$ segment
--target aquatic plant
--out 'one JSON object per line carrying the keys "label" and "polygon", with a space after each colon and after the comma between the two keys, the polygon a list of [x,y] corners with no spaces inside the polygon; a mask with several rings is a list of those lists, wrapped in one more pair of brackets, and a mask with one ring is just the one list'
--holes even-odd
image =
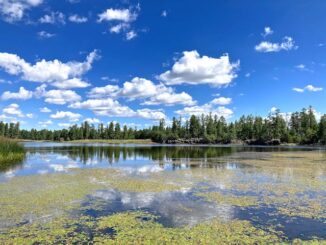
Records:
{"label": "aquatic plant", "polygon": [[0,236],[0,244],[88,244],[92,243],[99,244],[268,244],[276,243],[280,241],[275,232],[269,232],[253,227],[249,222],[237,220],[227,223],[214,220],[197,225],[193,227],[175,228],[171,228],[165,227],[161,224],[156,222],[156,216],[145,212],[126,212],[117,214],[110,216],[106,216],[95,219],[88,216],[82,216],[78,218],[74,218],[66,216],[56,219],[46,224],[39,223],[23,225],[4,232]]}
{"label": "aquatic plant", "polygon": [[15,164],[20,163],[25,157],[25,151],[23,146],[16,141],[11,139],[0,137],[0,171],[5,171],[9,169]]}

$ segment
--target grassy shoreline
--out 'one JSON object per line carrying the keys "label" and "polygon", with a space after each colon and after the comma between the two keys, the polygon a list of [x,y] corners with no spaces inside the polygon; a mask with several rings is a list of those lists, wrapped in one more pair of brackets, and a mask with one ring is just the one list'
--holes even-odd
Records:
{"label": "grassy shoreline", "polygon": [[16,164],[14,163],[21,162],[25,157],[25,150],[23,146],[24,145],[19,144],[19,142],[15,140],[0,137],[0,169],[4,169],[8,168],[11,164]]}

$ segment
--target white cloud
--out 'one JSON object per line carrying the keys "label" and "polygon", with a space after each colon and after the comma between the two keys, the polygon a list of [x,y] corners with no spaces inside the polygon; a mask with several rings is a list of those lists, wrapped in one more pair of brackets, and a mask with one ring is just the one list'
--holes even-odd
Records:
{"label": "white cloud", "polygon": [[137,37],[137,33],[136,31],[131,29],[131,27],[130,23],[134,22],[137,19],[138,15],[138,10],[139,12],[141,7],[137,6],[135,11],[133,11],[129,9],[113,9],[111,8],[106,10],[102,13],[98,15],[98,20],[97,20],[99,23],[104,22],[109,22],[114,24],[109,28],[110,33],[116,33],[114,34],[124,33],[126,40],[131,40]]}
{"label": "white cloud", "polygon": [[94,114],[98,116],[119,117],[137,117],[156,120],[166,117],[163,111],[161,110],[140,109],[135,111],[127,106],[121,105],[118,101],[111,98],[105,99],[90,99],[82,102],[78,102],[74,103],[69,106],[70,108],[79,109],[87,109],[92,110]]}
{"label": "white cloud", "polygon": [[233,99],[224,97],[221,97],[213,99],[210,103],[216,105],[228,105],[233,101],[231,100]]}
{"label": "white cloud", "polygon": [[30,9],[31,8],[36,7],[42,4],[44,0],[0,0],[0,13],[3,19],[8,22],[11,23],[19,21],[23,19],[26,10]]}
{"label": "white cloud", "polygon": [[126,33],[126,38],[127,40],[131,40],[137,37],[137,33],[133,30],[130,31]]}
{"label": "white cloud", "polygon": [[144,105],[154,105],[163,104],[169,106],[177,104],[188,105],[193,105],[196,103],[189,94],[184,92],[180,93],[176,93],[171,87],[167,87],[163,84],[156,85],[152,81],[142,78],[136,77],[129,81],[124,83],[122,88],[116,85],[108,85],[104,87],[96,87],[91,90],[89,94],[89,98],[117,98],[122,97],[126,98],[130,100],[140,99],[144,99]]}
{"label": "white cloud", "polygon": [[119,93],[120,96],[126,97],[130,99],[143,98],[149,97],[155,95],[160,92],[161,92],[160,86],[157,86],[151,81],[143,78],[135,77],[130,82],[128,81],[123,84],[123,87]]}
{"label": "white cloud", "polygon": [[271,52],[279,52],[283,50],[288,51],[299,48],[295,44],[295,42],[292,37],[286,37],[288,36],[284,37],[282,42],[280,43],[273,43],[266,41],[261,42],[261,43],[255,46],[255,50],[258,52],[268,53]]}
{"label": "white cloud", "polygon": [[55,34],[44,31],[41,31],[36,34],[40,37],[38,38],[45,39],[51,38],[55,36]]}
{"label": "white cloud", "polygon": [[225,54],[219,58],[215,58],[206,56],[200,56],[198,52],[195,50],[193,51],[187,51],[183,52],[183,56],[173,65],[172,69],[158,76],[158,80],[159,79],[169,85],[185,84],[184,83],[196,85],[201,84],[209,84],[214,86],[218,86],[227,85],[232,82],[233,79],[237,77],[235,72],[239,65],[239,61],[235,63],[230,63],[229,55]]}
{"label": "white cloud", "polygon": [[54,123],[50,120],[46,120],[48,121],[42,121],[38,122],[39,125],[44,128],[48,127],[48,126],[53,124]]}
{"label": "white cloud", "polygon": [[61,12],[52,12],[50,13],[45,15],[39,19],[39,22],[45,24],[60,24],[64,25],[65,23],[65,15]]}
{"label": "white cloud", "polygon": [[97,115],[116,116],[132,114],[133,112],[130,108],[126,106],[122,106],[119,102],[110,98],[106,99],[90,99],[82,102],[78,102],[74,103],[69,106],[70,108],[79,109],[87,109],[91,110]]}
{"label": "white cloud", "polygon": [[79,119],[83,116],[81,114],[75,113],[68,111],[57,111],[56,114],[53,114],[49,116],[53,119],[67,119],[71,122],[75,122],[80,120]]}
{"label": "white cloud", "polygon": [[302,64],[298,64],[300,65],[296,65],[295,68],[301,71],[305,71],[312,72],[314,71],[306,67],[306,65]]}
{"label": "white cloud", "polygon": [[162,93],[156,94],[155,96],[148,98],[150,99],[141,104],[146,105],[157,105],[162,104],[166,106],[172,106],[177,104],[186,105],[192,105],[196,104],[196,101],[193,101],[192,97],[188,94],[184,92],[179,93],[175,93],[171,91],[167,91]]}
{"label": "white cloud", "polygon": [[251,76],[251,72],[250,74],[249,72],[245,74],[245,77],[248,78]]}
{"label": "white cloud", "polygon": [[69,16],[69,21],[75,23],[84,23],[88,21],[88,18],[83,16],[80,16],[76,14],[72,15]]}
{"label": "white cloud", "polygon": [[301,70],[305,70],[306,68],[307,67],[303,64],[300,64],[296,66],[294,67]]}
{"label": "white cloud", "polygon": [[68,128],[73,125],[70,123],[58,123],[58,126],[64,128]]}
{"label": "white cloud", "polygon": [[130,28],[130,24],[126,23],[120,23],[116,25],[115,25],[110,28],[110,32],[112,33],[116,33],[117,34],[123,31],[125,31]]}
{"label": "white cloud", "polygon": [[2,94],[1,99],[4,100],[16,99],[17,100],[27,100],[32,98],[34,92],[26,90],[24,87],[20,87],[19,91],[17,93],[8,91],[6,91]]}
{"label": "white cloud", "polygon": [[[227,119],[233,116],[233,111],[230,109],[223,106],[217,106],[216,108],[217,103],[216,99],[208,103],[198,106],[186,107],[181,110],[178,110],[174,112],[177,114],[183,116],[189,116],[193,115],[200,116],[203,114],[205,115],[209,115],[211,113],[213,116],[216,115],[219,117],[223,117]],[[228,100],[230,98],[224,98],[226,99],[221,99],[220,102],[232,102]]]}
{"label": "white cloud", "polygon": [[271,35],[275,32],[270,28],[272,27],[265,27],[264,29],[264,33],[260,34],[264,37],[265,37],[269,35]]}
{"label": "white cloud", "polygon": [[101,122],[99,119],[95,118],[87,118],[83,121],[86,121],[91,124],[97,124]]}
{"label": "white cloud", "polygon": [[302,93],[306,91],[313,92],[318,92],[323,91],[323,88],[319,87],[315,87],[312,85],[308,85],[303,88],[293,88],[292,90],[296,92]]}
{"label": "white cloud", "polygon": [[[0,67],[6,72],[12,75],[16,75],[21,77],[21,79],[34,82],[49,83],[54,83],[57,85],[61,83],[70,82],[70,83],[78,81],[70,79],[78,78],[88,71],[92,68],[92,63],[100,57],[95,49],[94,51],[89,54],[84,62],[80,62],[72,61],[64,63],[56,59],[51,61],[47,61],[43,59],[37,62],[33,65],[27,62],[15,54],[5,53],[0,53]],[[79,82],[78,87],[82,84]]]}
{"label": "white cloud", "polygon": [[24,115],[20,109],[19,105],[14,103],[9,105],[4,108],[3,109],[3,113],[13,116],[24,117]]}
{"label": "white cloud", "polygon": [[42,107],[44,108],[40,108],[40,112],[44,113],[48,113],[52,112],[52,110],[46,107]]}
{"label": "white cloud", "polygon": [[50,91],[45,91],[41,96],[45,98],[45,102],[52,104],[63,105],[69,103],[71,103],[82,100],[81,99],[81,95],[80,97],[75,91],[69,90],[48,90]]}
{"label": "white cloud", "polygon": [[70,79],[61,81],[57,81],[51,84],[52,85],[58,88],[62,89],[79,88],[85,88],[90,86],[90,84],[84,81],[83,81],[79,78],[74,78]]}
{"label": "white cloud", "polygon": [[147,119],[158,120],[167,118],[166,117],[166,116],[162,110],[158,110],[144,109],[140,109],[135,112],[135,116]]}
{"label": "white cloud", "polygon": [[89,93],[89,97],[92,98],[100,98],[111,97],[115,97],[119,91],[120,90],[119,86],[115,85],[108,85],[104,87],[96,87],[92,89]]}
{"label": "white cloud", "polygon": [[0,121],[6,121],[4,122],[10,121],[11,122],[16,121],[18,120],[14,117],[3,114],[0,114]]}
{"label": "white cloud", "polygon": [[134,13],[132,12],[128,9],[113,9],[111,8],[104,11],[104,12],[98,15],[98,22],[109,21],[115,21],[128,22],[132,22],[136,20],[137,18],[137,13]]}

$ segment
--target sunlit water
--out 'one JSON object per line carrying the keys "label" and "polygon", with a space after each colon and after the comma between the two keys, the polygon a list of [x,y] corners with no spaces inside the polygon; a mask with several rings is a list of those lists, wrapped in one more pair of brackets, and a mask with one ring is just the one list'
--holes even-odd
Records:
{"label": "sunlit water", "polygon": [[[316,200],[322,207],[317,218],[312,218],[305,215],[289,215],[283,212],[278,212],[279,202],[270,202],[256,206],[248,205],[243,206],[225,202],[214,202],[198,195],[200,193],[216,192],[242,197],[254,197],[259,200],[267,195],[265,190],[255,190],[254,184],[273,188],[273,186],[296,186],[293,181],[301,177],[316,179],[319,185],[324,185],[326,180],[325,154],[323,149],[296,147],[251,147],[229,146],[176,146],[154,145],[119,145],[95,144],[42,143],[29,142],[24,144],[27,150],[27,156],[24,161],[6,169],[2,169],[0,175],[0,183],[4,184],[13,179],[25,176],[56,174],[68,174],[77,169],[114,169],[123,171],[126,175],[141,179],[158,173],[175,172],[177,176],[179,171],[184,175],[181,180],[195,184],[173,191],[150,192],[145,190],[136,192],[124,191],[114,188],[98,189],[87,195],[80,202],[81,209],[72,210],[71,215],[85,215],[96,217],[113,214],[119,212],[143,210],[157,215],[157,221],[168,227],[176,227],[191,226],[214,218],[218,218],[226,222],[235,219],[248,220],[254,225],[261,228],[272,226],[283,233],[284,238],[290,240],[295,238],[308,239],[315,237],[326,240],[326,191],[312,188],[298,194]],[[297,176],[296,161],[296,152],[301,154],[305,152],[317,154],[320,158],[310,160],[317,165],[309,165],[310,173],[306,176],[301,173]],[[270,164],[266,170],[263,164],[275,154],[293,153],[286,161],[284,165],[277,163],[275,168]],[[249,189],[229,188],[229,184],[249,184]],[[1,228],[12,227],[12,223],[2,220]],[[195,174],[200,174],[200,181],[192,179]],[[210,173],[225,173],[225,178],[218,174],[212,177]],[[298,165],[303,163],[299,154],[298,159]],[[295,201],[292,205],[304,205]],[[284,190],[284,196],[291,190]],[[33,222],[32,219],[25,222]]]}

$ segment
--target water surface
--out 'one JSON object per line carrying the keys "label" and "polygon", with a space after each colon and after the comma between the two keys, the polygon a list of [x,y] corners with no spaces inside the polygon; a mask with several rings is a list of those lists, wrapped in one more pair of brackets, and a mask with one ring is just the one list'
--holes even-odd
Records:
{"label": "water surface", "polygon": [[[303,240],[326,240],[326,154],[322,148],[289,147],[202,146],[137,145],[79,144],[26,142],[27,156],[24,161],[5,169],[0,169],[0,200],[1,205],[0,228],[4,234],[9,231],[39,222],[48,223],[61,216],[73,219],[88,217],[99,219],[120,213],[133,212],[144,212],[155,215],[155,221],[166,227],[176,228],[191,227],[214,220],[227,223],[236,220],[249,221],[252,226],[277,235],[283,242],[299,238]],[[27,202],[36,202],[29,205],[22,205]]]}

